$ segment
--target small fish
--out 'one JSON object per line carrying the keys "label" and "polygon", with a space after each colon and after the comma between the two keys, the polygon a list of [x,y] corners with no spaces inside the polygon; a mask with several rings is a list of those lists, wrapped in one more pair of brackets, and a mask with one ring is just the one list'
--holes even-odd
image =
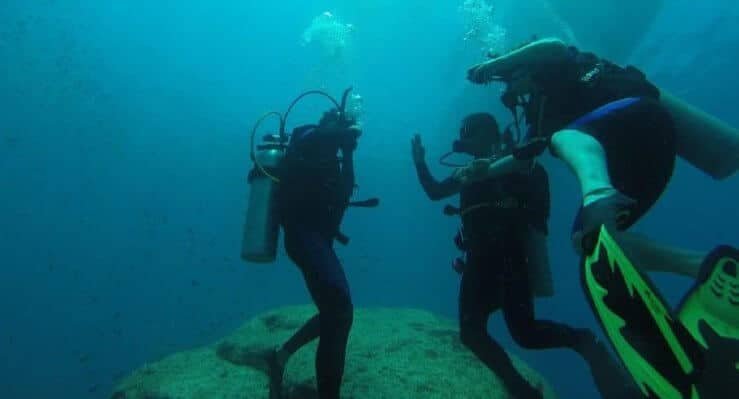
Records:
{"label": "small fish", "polygon": [[88,362],[90,359],[90,355],[85,353],[86,354],[81,354],[79,357],[79,362],[83,364]]}

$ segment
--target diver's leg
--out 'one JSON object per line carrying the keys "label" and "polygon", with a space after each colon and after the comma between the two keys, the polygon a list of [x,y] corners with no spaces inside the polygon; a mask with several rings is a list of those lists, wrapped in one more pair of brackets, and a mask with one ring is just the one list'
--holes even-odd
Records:
{"label": "diver's leg", "polygon": [[348,284],[342,267],[332,248],[331,241],[316,232],[304,232],[297,243],[286,235],[286,247],[293,248],[288,254],[294,259],[302,271],[311,296],[319,311],[318,315],[307,322],[283,347],[286,353],[290,353],[314,339],[320,334],[320,339],[316,356],[316,372],[320,399],[329,399],[338,398],[344,369],[346,347],[353,318],[353,311]]}
{"label": "diver's leg", "polygon": [[[613,186],[609,176],[606,154],[601,144],[593,136],[572,128],[557,132],[552,139],[552,149],[568,166],[576,176],[580,184],[583,197],[583,231],[591,234],[602,225],[606,226],[637,266],[643,270],[669,272],[689,276],[695,276],[705,254],[688,251],[659,244],[641,235],[623,231],[622,219],[627,218],[628,209],[633,205],[633,200],[620,194]],[[581,232],[574,232],[573,243],[577,252],[581,255],[583,246]]]}
{"label": "diver's leg", "polygon": [[698,276],[701,264],[707,253],[705,252],[694,251],[673,247],[658,243],[641,234],[633,233],[616,232],[614,237],[629,258],[637,260],[636,264],[641,271],[656,272],[664,272],[673,273],[694,278]]}
{"label": "diver's leg", "polygon": [[[497,301],[490,298],[497,290],[489,286],[491,281],[485,281],[488,276],[482,273],[478,258],[473,255],[462,277],[459,300],[460,338],[463,344],[468,348],[493,372],[503,381],[507,389],[516,399],[541,398],[542,394],[530,385],[515,368],[510,358],[501,346],[488,334],[487,323],[490,313],[498,308]],[[496,265],[484,265],[487,267]]]}
{"label": "diver's leg", "polygon": [[[319,315],[315,315],[310,319],[283,344],[270,352],[268,358],[269,394],[269,399],[280,399],[282,395],[282,387],[285,367],[290,357],[302,347],[318,337],[320,333]],[[311,281],[312,275],[305,273],[310,264],[307,250],[309,238],[309,233],[305,229],[295,226],[291,227],[285,226],[284,231],[284,238],[286,250],[289,257],[303,272],[306,284],[309,288],[317,283]]]}
{"label": "diver's leg", "polygon": [[517,249],[522,244],[512,243],[506,247],[511,250],[506,264],[503,306],[504,317],[512,337],[521,346],[528,349],[541,349],[568,348],[577,352],[588,364],[597,387],[603,398],[610,399],[635,398],[635,387],[629,383],[628,376],[606,349],[605,345],[598,341],[594,333],[586,328],[574,328],[566,324],[552,321],[535,319],[533,294],[530,288],[530,280],[527,272],[532,267],[526,264],[526,259],[531,259],[521,249]]}
{"label": "diver's leg", "polygon": [[315,315],[310,319],[294,334],[281,346],[270,352],[267,360],[268,368],[268,375],[270,380],[269,395],[269,399],[280,399],[282,396],[282,387],[285,367],[290,357],[301,348],[318,337],[320,333],[320,324],[319,316]]}
{"label": "diver's leg", "polygon": [[503,304],[503,314],[511,335],[518,345],[528,349],[539,349],[564,347],[573,348],[577,346],[586,330],[577,330],[566,325],[546,320],[536,320],[534,309],[534,295],[530,284],[529,272],[536,269],[531,264],[532,257],[526,253],[527,246],[519,239],[509,240],[506,250],[504,265]]}
{"label": "diver's leg", "polygon": [[319,239],[316,244],[315,252],[315,259],[317,267],[307,271],[307,274],[316,274],[310,280],[315,282],[309,286],[311,294],[319,310],[320,337],[316,357],[316,373],[319,399],[339,399],[345,364],[346,348],[353,319],[353,307],[350,295],[348,282],[340,262],[333,249],[329,240],[323,240]]}
{"label": "diver's leg", "polygon": [[547,240],[546,225],[541,226],[529,226],[521,231],[518,236],[524,243],[525,252],[528,257],[529,284],[534,297],[550,297],[554,295],[554,284],[549,259]]}
{"label": "diver's leg", "polygon": [[[300,229],[285,229],[285,244],[289,258],[299,267],[303,274],[304,280],[312,296],[313,288],[320,283],[316,281],[317,273],[306,272],[313,268],[312,262],[316,261],[310,258],[309,249],[310,245],[316,245],[310,243],[311,239],[309,233]],[[279,358],[287,359],[304,346],[320,336],[320,319],[318,313],[310,319],[277,350]]]}
{"label": "diver's leg", "polygon": [[[561,323],[548,320],[538,320],[534,319],[533,302],[531,298],[522,301],[521,295],[517,298],[508,298],[509,290],[507,290],[504,308],[504,316],[511,335],[517,344],[526,349],[542,349],[565,348],[575,349],[585,339],[589,338],[587,329],[576,329]],[[516,289],[512,287],[511,291]]]}
{"label": "diver's leg", "polygon": [[594,137],[581,131],[573,129],[564,129],[554,134],[551,141],[552,150],[559,158],[563,160],[576,177],[580,185],[584,206],[612,194],[616,191],[609,176],[606,154],[604,148]]}
{"label": "diver's leg", "polygon": [[289,357],[302,347],[319,337],[320,333],[320,319],[319,315],[315,315],[305,323],[303,325],[297,332],[287,340],[279,350],[283,352]]}
{"label": "diver's leg", "polygon": [[590,252],[594,245],[596,236],[601,226],[605,226],[611,235],[619,244],[625,253],[640,270],[644,271],[673,273],[690,277],[697,277],[701,263],[705,257],[705,253],[678,248],[658,243],[642,234],[624,231],[620,222],[621,214],[629,205],[619,193],[611,197],[601,199],[585,207],[578,218],[582,223],[574,229],[572,237],[573,245],[579,256]]}

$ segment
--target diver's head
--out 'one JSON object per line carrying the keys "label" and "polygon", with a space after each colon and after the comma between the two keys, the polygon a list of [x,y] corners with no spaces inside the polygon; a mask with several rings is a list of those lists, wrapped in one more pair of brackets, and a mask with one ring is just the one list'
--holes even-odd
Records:
{"label": "diver's head", "polygon": [[323,113],[322,117],[319,121],[319,126],[323,127],[342,128],[348,128],[355,124],[356,122],[352,116],[346,113],[342,116],[341,112],[336,108],[331,108]]}
{"label": "diver's head", "polygon": [[354,135],[355,138],[359,138],[361,134],[361,129],[352,115],[346,113],[342,114],[338,109],[333,108],[324,112],[319,122],[319,128],[323,130],[337,132],[342,132]]}
{"label": "diver's head", "polygon": [[323,113],[319,121],[319,126],[326,126],[338,124],[341,118],[341,115],[338,109],[332,108]]}
{"label": "diver's head", "polygon": [[460,131],[460,139],[455,141],[452,148],[456,152],[466,153],[478,158],[491,156],[499,152],[502,148],[502,143],[500,131],[497,121],[491,114],[485,113],[473,113],[464,118]]}

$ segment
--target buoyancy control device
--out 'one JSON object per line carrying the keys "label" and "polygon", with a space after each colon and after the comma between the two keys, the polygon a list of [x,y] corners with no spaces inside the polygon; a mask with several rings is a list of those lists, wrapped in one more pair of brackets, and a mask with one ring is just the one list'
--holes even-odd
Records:
{"label": "buoyancy control device", "polygon": [[[318,95],[327,98],[338,110],[340,118],[346,119],[348,112],[356,113],[356,102],[362,100],[358,95],[351,96],[351,109],[347,111],[347,106],[352,88],[348,88],[344,92],[340,103],[327,93],[319,90],[307,91],[298,96],[290,105],[284,114],[277,112],[269,112],[257,120],[251,132],[250,157],[254,165],[249,174],[248,181],[250,187],[241,247],[241,257],[244,261],[254,263],[271,263],[276,259],[280,228],[277,201],[277,196],[280,184],[279,171],[285,158],[289,144],[290,138],[286,131],[287,119],[294,106],[304,98],[311,95]],[[275,134],[268,134],[263,137],[261,144],[257,144],[255,139],[260,125],[270,117],[277,117],[279,121],[279,132]],[[348,204],[355,206],[375,206],[379,203],[377,199]]]}

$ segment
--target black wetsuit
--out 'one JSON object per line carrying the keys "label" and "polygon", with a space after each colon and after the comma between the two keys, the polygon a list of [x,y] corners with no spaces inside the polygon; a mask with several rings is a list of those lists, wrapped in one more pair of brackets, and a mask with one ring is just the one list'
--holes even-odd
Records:
{"label": "black wetsuit", "polygon": [[333,243],[339,231],[339,226],[354,186],[354,172],[352,151],[342,151],[343,160],[339,161],[337,154],[340,148],[346,147],[345,140],[353,140],[346,131],[321,129],[315,126],[304,126],[294,130],[282,172],[278,203],[284,235],[285,245],[288,256],[300,268],[311,296],[318,309],[319,313],[311,319],[292,337],[285,344],[282,349],[291,354],[312,340],[320,337],[316,358],[316,370],[318,390],[320,399],[338,399],[344,368],[346,347],[353,318],[353,309],[348,282],[341,264],[333,249]]}
{"label": "black wetsuit", "polygon": [[[575,129],[590,135],[600,142],[605,151],[611,181],[617,190],[635,201],[628,206],[629,216],[619,224],[619,228],[628,228],[651,208],[664,191],[673,173],[676,157],[676,143],[673,119],[659,102],[660,91],[647,80],[643,73],[631,66],[623,68],[597,57],[591,53],[581,52],[571,46],[568,59],[536,69],[532,76],[538,90],[532,97],[531,103],[524,108],[532,136],[549,137],[561,129]],[[583,229],[581,211],[573,227],[573,231]],[[585,221],[589,225],[600,224],[593,221]],[[607,225],[611,220],[604,220]]]}
{"label": "black wetsuit", "polygon": [[547,173],[539,164],[529,173],[513,174],[496,179],[489,179],[463,187],[451,178],[438,182],[432,176],[425,163],[417,164],[418,176],[425,191],[433,201],[460,193],[465,250],[467,254],[467,264],[462,275],[459,299],[460,334],[462,342],[473,351],[482,362],[504,380],[507,387],[515,398],[532,398],[541,397],[516,370],[506,352],[487,332],[487,321],[492,313],[502,308],[504,317],[512,337],[522,347],[536,349],[566,347],[576,349],[581,344],[586,330],[579,330],[556,322],[534,319],[534,296],[529,277],[529,259],[541,259],[528,253],[526,242],[533,230],[546,235],[550,204]]}

